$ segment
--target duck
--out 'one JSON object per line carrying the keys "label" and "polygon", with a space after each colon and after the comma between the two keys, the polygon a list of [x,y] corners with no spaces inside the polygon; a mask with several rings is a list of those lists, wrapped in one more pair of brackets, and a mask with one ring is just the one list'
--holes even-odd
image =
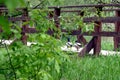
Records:
{"label": "duck", "polygon": [[67,48],[71,48],[73,45],[71,41],[70,43],[70,38],[67,38],[67,43],[66,44]]}
{"label": "duck", "polygon": [[82,44],[80,43],[76,40],[74,46],[77,50],[78,51],[81,46],[82,48]]}

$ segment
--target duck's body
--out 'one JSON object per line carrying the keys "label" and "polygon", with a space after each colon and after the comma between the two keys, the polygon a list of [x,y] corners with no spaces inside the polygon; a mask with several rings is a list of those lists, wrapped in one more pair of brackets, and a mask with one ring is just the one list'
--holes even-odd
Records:
{"label": "duck's body", "polygon": [[82,48],[82,44],[77,42],[76,40],[74,46],[77,50],[78,51],[81,46]]}
{"label": "duck's body", "polygon": [[68,43],[67,41],[66,45],[68,49],[69,48],[73,46],[72,43],[71,41],[70,43],[70,38],[67,38]]}
{"label": "duck's body", "polygon": [[71,42],[67,42],[66,45],[68,48],[72,47],[72,43]]}

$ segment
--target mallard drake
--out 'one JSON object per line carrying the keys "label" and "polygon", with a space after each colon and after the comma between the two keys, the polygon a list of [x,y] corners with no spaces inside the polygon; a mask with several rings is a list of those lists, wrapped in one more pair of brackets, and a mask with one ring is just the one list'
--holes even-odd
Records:
{"label": "mallard drake", "polygon": [[67,48],[69,48],[73,46],[72,43],[71,41],[70,43],[70,38],[67,38],[67,43],[66,44]]}
{"label": "mallard drake", "polygon": [[82,44],[77,41],[76,40],[74,46],[77,50],[78,51],[81,46],[82,48]]}

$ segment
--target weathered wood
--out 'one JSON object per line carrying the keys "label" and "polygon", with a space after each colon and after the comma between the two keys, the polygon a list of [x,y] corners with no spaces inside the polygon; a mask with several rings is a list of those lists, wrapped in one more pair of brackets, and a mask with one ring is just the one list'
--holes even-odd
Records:
{"label": "weathered wood", "polygon": [[61,10],[60,8],[55,8],[54,11],[54,22],[57,29],[53,31],[56,33],[55,37],[59,39],[60,39],[60,17],[59,19]]}
{"label": "weathered wood", "polygon": [[11,17],[7,19],[10,21],[21,21],[30,20],[30,18],[25,16],[20,16],[22,17]]}
{"label": "weathered wood", "polygon": [[[93,47],[94,52],[92,53],[97,56],[98,56],[101,50],[101,37],[99,36],[94,36],[90,42],[86,45],[78,55],[80,56],[80,57],[85,55],[85,53],[89,53],[89,52]],[[101,25],[102,27],[101,22],[95,22],[94,32],[95,31],[97,33],[101,32]]]}
{"label": "weathered wood", "polygon": [[[120,17],[85,17],[87,18],[83,18],[83,23],[91,23],[101,21],[103,23],[115,23],[116,21],[120,21]],[[74,21],[73,18],[75,17],[64,17],[65,20],[66,18],[66,23],[68,18],[72,21]],[[68,21],[68,23],[69,23],[69,22]]]}
{"label": "weathered wood", "polygon": [[68,31],[64,29],[60,30],[63,32],[69,33],[71,35],[81,35],[79,34],[86,36],[102,36],[111,37],[115,37],[116,35],[116,37],[120,36],[120,32],[110,32],[106,31],[98,32],[85,32],[83,33],[79,30],[74,30]]}
{"label": "weathered wood", "polygon": [[[81,12],[83,10],[78,10],[80,9],[76,10],[61,10],[61,13],[66,13],[67,12],[72,13],[77,12]],[[109,12],[112,11],[110,12],[116,11],[120,11],[120,9],[103,9],[102,12]],[[91,10],[86,10],[92,12],[97,10],[95,9],[89,9]]]}
{"label": "weathered wood", "polygon": [[61,10],[61,14],[63,12],[81,12],[81,10]]}
{"label": "weathered wood", "polygon": [[[120,32],[116,33],[118,32],[109,32],[103,31],[101,32],[97,32],[99,33],[93,32],[89,32],[81,33],[85,36],[99,36],[112,37],[119,37],[120,36]],[[74,35],[77,35],[75,32]]]}
{"label": "weathered wood", "polygon": [[80,57],[82,57],[86,54],[89,53],[94,46],[94,37],[88,42],[90,43],[87,43],[81,51],[81,52],[78,53],[79,58]]}
{"label": "weathered wood", "polygon": [[[28,27],[28,24],[24,24],[22,27],[22,29],[21,36],[22,34],[21,39],[23,43],[23,44],[27,45],[27,38],[26,31]],[[24,9],[22,17],[28,17],[28,10],[27,9],[28,8]],[[28,20],[22,20],[23,24],[25,22],[28,22]]]}
{"label": "weathered wood", "polygon": [[[114,37],[114,50],[118,50],[116,49],[120,48],[120,37]],[[116,21],[115,24],[115,32],[119,33],[120,31],[120,21]],[[116,16],[120,18],[120,11],[116,11]]]}
{"label": "weathered wood", "polygon": [[[98,56],[101,50],[101,37],[99,36],[94,36],[94,53],[93,54],[97,56]],[[96,33],[101,32],[101,28],[102,26],[101,22],[95,22],[94,30]]]}
{"label": "weathered wood", "polygon": [[[2,15],[2,11],[0,9],[0,17]],[[2,26],[0,26],[0,32],[2,32]],[[1,4],[0,8],[2,6]]]}
{"label": "weathered wood", "polygon": [[88,32],[80,33],[80,31],[75,30],[73,31],[75,32],[71,31],[71,34],[69,30],[70,35],[79,35],[80,34],[86,36],[98,36],[111,37],[120,37],[120,32],[108,32],[104,31],[96,33],[97,32]]}
{"label": "weathered wood", "polygon": [[53,36],[54,35],[54,31],[50,29],[46,32],[46,33]]}
{"label": "weathered wood", "polygon": [[54,16],[55,26],[58,28],[60,28],[60,20],[59,15],[60,17],[60,10],[62,9],[58,8],[55,8],[54,11]]}
{"label": "weathered wood", "polygon": [[[111,37],[120,37],[120,32],[108,32],[104,31],[100,32],[87,32],[81,33],[81,31],[80,30],[76,30],[68,31],[64,29],[63,29],[60,31],[67,33],[69,33],[71,35],[77,35],[90,36],[98,36]],[[34,28],[27,28],[27,30],[25,30],[25,33],[36,33],[41,31],[38,31]],[[47,34],[53,35],[51,34],[54,34],[54,31],[49,30],[48,29]]]}
{"label": "weathered wood", "polygon": [[[49,30],[45,33],[52,34],[56,33],[59,34],[55,37],[60,38],[60,34],[59,33],[60,31],[65,32],[71,33],[69,34],[72,35],[77,35],[78,41],[80,42],[84,42],[82,43],[86,44],[86,41],[84,37],[83,38],[83,34],[85,37],[85,35],[90,36],[94,36],[93,38],[84,48],[79,54],[80,56],[84,56],[84,54],[89,52],[92,48],[94,49],[94,53],[95,55],[99,55],[99,54],[101,47],[101,36],[108,36],[106,37],[112,36],[116,38],[114,38],[114,42],[115,46],[114,44],[115,49],[119,48],[120,46],[120,7],[119,9],[120,5],[120,4],[97,4],[95,5],[93,4],[89,5],[85,5],[75,6],[70,6],[54,7],[48,7],[52,10],[54,9],[54,11],[52,11],[53,12],[49,14],[48,18],[50,19],[54,18],[55,25],[58,29],[57,31],[55,30]],[[83,18],[83,22],[87,23],[92,22],[97,23],[95,24],[95,28],[94,32],[87,32],[81,33],[81,31],[79,30],[74,30],[70,31],[64,30],[60,28],[60,17],[59,19],[61,12],[79,12],[83,17],[84,13],[83,11],[82,11],[83,6],[84,8],[87,7],[92,7],[91,10],[94,9],[96,11],[97,9],[99,12],[99,10],[100,9],[97,8],[101,8],[102,10],[101,9],[100,11],[113,11],[117,10],[116,11],[116,17],[91,17]],[[22,26],[22,33],[21,31],[22,36],[21,39],[24,44],[27,44],[27,37],[26,33],[31,33],[40,32],[38,31],[34,28],[28,28],[28,24],[26,24]],[[10,21],[21,21],[21,19],[24,23],[25,22],[29,21],[30,18],[28,16],[28,10],[25,8],[18,8],[15,10],[21,10],[23,13],[22,17],[13,17],[7,19]],[[104,23],[115,23],[115,31],[117,32],[101,32],[101,22]],[[4,7],[1,7],[0,5],[0,12],[4,13],[8,11],[8,9]],[[76,9],[74,10],[61,10],[61,8],[76,8]],[[112,6],[116,7],[113,9],[102,9],[103,7],[112,7]],[[80,10],[75,10],[79,8],[80,9],[82,10]]]}
{"label": "weathered wood", "polygon": [[[49,11],[48,15],[48,19],[51,21],[53,21],[53,17],[54,19],[55,20],[54,16],[55,17],[54,15],[56,13],[53,11]],[[50,27],[46,33],[52,36],[54,36],[54,30],[52,29]],[[57,15],[60,16],[60,15],[61,14]],[[56,22],[55,24],[57,25]],[[57,26],[56,25],[56,27],[57,27]]]}
{"label": "weathered wood", "polygon": [[87,44],[87,42],[85,38],[84,39],[83,35],[77,35],[77,40],[78,42],[83,44],[83,45]]}
{"label": "weathered wood", "polygon": [[[82,34],[78,34],[80,35],[77,35],[77,42],[82,43],[84,46],[87,42],[85,38],[84,38]],[[80,11],[82,12],[78,12],[78,15],[82,17],[84,16],[84,11]],[[78,30],[81,32],[81,29],[80,26]]]}
{"label": "weathered wood", "polygon": [[60,30],[63,32],[69,33],[69,35],[78,35],[82,32],[79,30],[73,30],[69,31],[65,29]]}
{"label": "weathered wood", "polygon": [[114,7],[112,6],[116,7],[120,7],[120,4],[86,4],[88,5],[84,5],[72,6],[58,6],[48,7],[49,9],[58,8],[77,8],[90,7]]}
{"label": "weathered wood", "polygon": [[[91,32],[79,33],[79,31],[77,30],[73,30],[75,31],[71,34],[69,35],[77,35],[90,36],[98,36],[111,37],[120,37],[120,32],[116,33],[118,32],[101,32],[95,33],[97,32],[93,32],[89,33]],[[28,29],[24,31],[27,33],[37,33],[41,31],[38,31],[34,28],[28,28]],[[53,35],[54,33],[54,31],[49,30],[48,29],[47,34]],[[64,30],[62,31],[67,33],[67,31]],[[69,31],[69,33],[70,33],[70,32]],[[74,34],[74,32],[75,32],[75,33]]]}
{"label": "weathered wood", "polygon": [[48,19],[52,19],[54,16],[54,11],[49,11],[48,14]]}
{"label": "weathered wood", "polygon": [[[3,6],[0,6],[0,10],[4,12],[4,11],[7,12],[9,11],[7,7]],[[27,8],[24,7],[22,8],[16,8],[14,9],[18,11],[22,11]]]}
{"label": "weathered wood", "polygon": [[84,17],[83,22],[96,22],[100,21],[104,23],[113,23],[117,21],[120,21],[120,17],[99,17],[101,18],[97,17],[88,17],[90,18],[85,18]]}
{"label": "weathered wood", "polygon": [[27,28],[27,30],[25,30],[25,33],[38,33],[39,31],[35,28]]}

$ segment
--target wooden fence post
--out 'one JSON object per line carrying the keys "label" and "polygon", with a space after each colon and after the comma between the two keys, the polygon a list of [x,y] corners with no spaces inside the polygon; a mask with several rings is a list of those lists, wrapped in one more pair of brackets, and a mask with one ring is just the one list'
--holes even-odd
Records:
{"label": "wooden fence post", "polygon": [[[114,50],[118,50],[120,47],[120,37],[114,37]],[[115,22],[115,32],[120,32],[120,21],[116,21],[118,22]],[[120,11],[115,11],[116,15],[116,17],[120,17]]]}
{"label": "wooden fence post", "polygon": [[[84,46],[87,42],[86,39],[82,36],[84,35],[79,34],[81,35],[77,35],[77,40],[78,42],[83,44]],[[84,16],[84,12],[82,11],[83,12],[79,12],[78,15],[80,15],[82,18]],[[79,29],[80,31],[81,33],[81,28]]]}
{"label": "wooden fence post", "polygon": [[[21,39],[24,45],[25,43],[27,46],[27,38],[26,31],[28,27],[28,24],[24,22],[27,22],[29,20],[24,20],[21,22],[23,22],[22,26],[22,30],[21,35],[22,35]],[[23,8],[23,13],[22,17],[28,17],[28,11],[26,7],[24,10]]]}
{"label": "wooden fence post", "polygon": [[[48,18],[52,23],[54,16],[54,11],[49,11],[48,14]],[[51,35],[52,37],[54,33],[53,29],[49,28],[47,32],[47,34]]]}
{"label": "wooden fence post", "polygon": [[54,11],[49,11],[48,14],[48,19],[50,19],[51,20],[54,16]]}
{"label": "wooden fence post", "polygon": [[[81,52],[78,53],[78,54],[79,57],[83,57],[87,52],[88,54],[93,47],[94,51],[93,54],[97,56],[98,56],[101,50],[101,37],[99,36],[93,36],[93,37],[85,46],[81,51]],[[102,27],[101,22],[97,21],[96,23],[95,21],[94,31],[97,33],[101,32],[101,25]]]}
{"label": "wooden fence post", "polygon": [[[4,4],[0,4],[0,8],[5,8],[5,5]],[[0,16],[4,15],[3,14],[3,11],[1,9],[0,11]],[[2,32],[2,27],[0,25],[0,32]]]}
{"label": "wooden fence post", "polygon": [[[93,54],[97,56],[98,56],[101,50],[101,36],[94,36],[94,48],[93,46],[94,50],[94,53]],[[96,33],[101,32],[102,24],[100,21],[96,21],[95,23],[94,30]]]}
{"label": "wooden fence post", "polygon": [[[0,17],[2,15],[2,11],[0,9]],[[2,27],[0,25],[0,32],[2,32]]]}
{"label": "wooden fence post", "polygon": [[60,23],[60,17],[61,9],[59,8],[55,8],[54,11],[54,22],[57,29],[56,31],[55,29],[55,37],[58,39],[60,39],[60,30],[61,32]]}

